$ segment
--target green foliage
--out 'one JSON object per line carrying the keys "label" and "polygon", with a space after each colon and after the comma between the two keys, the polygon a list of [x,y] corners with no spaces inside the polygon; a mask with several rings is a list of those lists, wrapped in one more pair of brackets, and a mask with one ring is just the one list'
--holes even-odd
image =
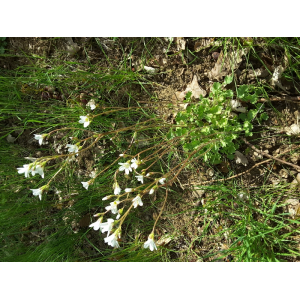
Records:
{"label": "green foliage", "polygon": [[[178,113],[176,117],[177,127],[171,129],[167,136],[169,140],[175,137],[180,137],[185,151],[188,152],[198,149],[197,155],[203,154],[204,160],[214,164],[221,162],[221,154],[225,154],[229,158],[233,158],[234,152],[238,149],[238,145],[235,141],[241,133],[251,137],[253,127],[252,122],[258,113],[258,109],[251,109],[246,113],[240,113],[238,117],[233,111],[237,101],[233,99],[234,94],[232,90],[226,90],[224,87],[232,82],[234,76],[226,76],[223,84],[216,82],[213,85],[208,98],[200,97],[200,102],[193,102],[191,98],[191,93],[187,93],[186,98],[187,105],[186,110]],[[251,86],[242,85],[238,88],[236,95],[238,99],[249,102],[253,104],[257,102],[257,97],[256,93],[252,93]],[[247,111],[242,106],[239,111]],[[267,118],[263,114],[262,119]]]}

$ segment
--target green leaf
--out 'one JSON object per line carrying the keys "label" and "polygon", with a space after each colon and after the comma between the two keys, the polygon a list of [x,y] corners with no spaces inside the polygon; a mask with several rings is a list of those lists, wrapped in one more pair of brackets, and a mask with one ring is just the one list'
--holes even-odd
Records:
{"label": "green leaf", "polygon": [[175,136],[172,129],[168,132],[167,137],[169,140],[175,137]]}
{"label": "green leaf", "polygon": [[225,98],[233,98],[233,91],[231,90],[226,90],[223,95],[224,95]]}
{"label": "green leaf", "polygon": [[191,101],[191,97],[192,93],[190,90],[189,92],[187,92],[185,99],[184,103],[185,102],[190,102]]}
{"label": "green leaf", "polygon": [[249,95],[245,96],[243,100],[245,101],[249,101],[253,104],[257,102],[257,95],[253,94],[254,95]]}
{"label": "green leaf", "polygon": [[252,109],[248,112],[247,117],[247,119],[251,121],[252,119],[253,121],[253,119],[256,115],[258,110],[254,109]]}
{"label": "green leaf", "polygon": [[220,106],[215,106],[211,108],[209,112],[209,113],[214,114],[221,114],[222,108],[224,107]]}
{"label": "green leaf", "polygon": [[219,91],[222,85],[218,82],[215,82],[212,87],[212,93],[214,94],[218,91]]}
{"label": "green leaf", "polygon": [[229,75],[225,77],[224,82],[224,86],[230,84],[233,80],[233,75]]}
{"label": "green leaf", "polygon": [[264,120],[268,120],[269,117],[267,113],[265,112],[260,115],[260,119],[261,121]]}
{"label": "green leaf", "polygon": [[247,120],[246,119],[246,114],[244,113],[240,113],[239,115],[239,119],[241,119],[243,121]]}
{"label": "green leaf", "polygon": [[245,85],[240,86],[237,90],[237,97],[241,99],[243,99],[246,95],[247,91],[248,93],[249,86]]}

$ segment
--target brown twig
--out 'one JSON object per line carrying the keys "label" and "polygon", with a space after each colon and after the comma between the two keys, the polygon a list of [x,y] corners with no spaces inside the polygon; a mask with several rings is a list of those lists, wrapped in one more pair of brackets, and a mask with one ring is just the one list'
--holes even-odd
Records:
{"label": "brown twig", "polygon": [[277,101],[300,101],[300,96],[294,96],[296,97],[290,96],[283,96],[281,97],[272,97],[268,99],[262,98],[258,100],[258,102],[262,102]]}
{"label": "brown twig", "polygon": [[275,157],[260,150],[259,150],[245,139],[246,138],[242,138],[243,141],[252,149],[258,153],[271,159],[276,160],[284,164],[290,165],[291,166],[297,170],[298,171],[300,171],[300,167],[296,165],[285,161]]}
{"label": "brown twig", "polygon": [[[245,174],[249,172],[253,169],[260,165],[271,161],[273,159],[267,159],[267,160],[257,163],[249,169],[245,171],[240,173],[227,178],[221,179],[217,179],[203,182],[200,184],[206,184],[216,182],[221,182],[229,180],[240,176]],[[297,146],[297,147],[293,149],[289,149],[279,154],[278,156],[280,156],[290,151],[294,150],[298,148],[300,148],[300,146]]]}

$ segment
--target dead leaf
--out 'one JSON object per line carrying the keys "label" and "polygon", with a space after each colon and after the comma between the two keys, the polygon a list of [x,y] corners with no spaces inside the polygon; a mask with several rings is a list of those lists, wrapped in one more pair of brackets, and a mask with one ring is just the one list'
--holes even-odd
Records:
{"label": "dead leaf", "polygon": [[71,37],[67,37],[69,38],[65,38],[66,42],[67,42],[66,49],[67,53],[71,56],[75,55],[79,50],[80,49],[78,45],[76,44],[78,43],[74,43]]}
{"label": "dead leaf", "polygon": [[202,198],[205,193],[205,190],[198,188],[200,187],[194,186],[193,189],[193,196],[197,198]]}
{"label": "dead leaf", "polygon": [[216,44],[217,43],[213,41],[213,38],[202,38],[201,40],[196,42],[194,46],[194,50],[195,52],[199,52],[201,50],[207,48]]}
{"label": "dead leaf", "polygon": [[222,77],[232,73],[232,71],[236,70],[239,66],[242,61],[242,56],[246,55],[248,53],[249,49],[250,48],[242,48],[244,49],[234,50],[236,51],[227,52],[225,56],[222,50],[215,65],[213,69],[207,74],[210,80],[216,79],[217,80],[222,80]]}
{"label": "dead leaf", "polygon": [[287,199],[285,202],[285,204],[290,205],[291,205],[295,206],[299,204],[299,199],[293,199],[295,198],[291,199]]}
{"label": "dead leaf", "polygon": [[158,69],[152,68],[153,67],[144,66],[144,69],[147,73],[154,74],[158,72]]}
{"label": "dead leaf", "polygon": [[297,124],[293,124],[289,127],[285,127],[284,130],[285,130],[287,135],[298,135],[300,132],[300,126]]}
{"label": "dead leaf", "polygon": [[186,95],[188,92],[192,92],[192,97],[193,97],[198,100],[201,94],[204,98],[206,95],[206,91],[200,87],[198,83],[197,77],[195,74],[191,83],[187,85],[187,89],[186,87],[185,91],[180,92],[180,91],[175,92],[175,96],[176,96],[174,100],[178,100],[174,102],[182,101],[185,99]]}
{"label": "dead leaf", "polygon": [[269,71],[267,69],[263,68],[259,68],[255,70],[248,70],[247,78],[249,79],[264,78],[270,75]]}
{"label": "dead leaf", "polygon": [[244,113],[246,112],[246,108],[242,106],[242,103],[238,100],[231,100],[230,103],[232,110],[236,112],[240,112]]}
{"label": "dead leaf", "polygon": [[239,151],[235,151],[235,155],[236,163],[239,164],[244,164],[242,165],[247,166],[248,162],[247,158],[240,152]]}
{"label": "dead leaf", "polygon": [[286,92],[287,88],[283,86],[281,80],[282,74],[286,69],[288,65],[288,58],[285,54],[282,60],[281,64],[276,67],[275,68],[272,77],[270,81],[270,84],[273,86],[277,86]]}
{"label": "dead leaf", "polygon": [[175,41],[177,45],[177,49],[180,50],[185,50],[186,44],[186,42],[183,37],[179,37],[175,38]]}
{"label": "dead leaf", "polygon": [[279,171],[279,175],[283,178],[288,178],[289,176],[288,172],[284,169],[282,169]]}
{"label": "dead leaf", "polygon": [[162,246],[166,245],[173,239],[170,234],[165,234],[167,235],[163,235],[156,243],[157,246]]}

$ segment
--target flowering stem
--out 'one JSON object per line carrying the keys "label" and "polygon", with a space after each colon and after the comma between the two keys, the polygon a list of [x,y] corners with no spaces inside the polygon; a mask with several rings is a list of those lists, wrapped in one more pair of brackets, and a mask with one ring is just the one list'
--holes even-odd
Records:
{"label": "flowering stem", "polygon": [[159,214],[154,224],[152,231],[154,234],[155,227],[164,209],[168,196],[168,189],[166,189],[166,193],[162,208],[161,209]]}

